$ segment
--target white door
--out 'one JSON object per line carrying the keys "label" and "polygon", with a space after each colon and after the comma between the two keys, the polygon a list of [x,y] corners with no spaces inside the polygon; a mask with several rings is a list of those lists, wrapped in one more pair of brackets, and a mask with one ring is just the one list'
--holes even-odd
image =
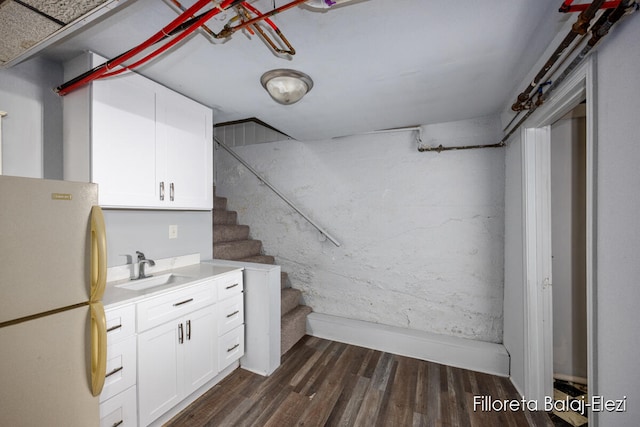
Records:
{"label": "white door", "polygon": [[180,208],[179,207],[208,209],[212,209],[212,110],[170,90],[159,88],[157,95],[158,120],[157,124],[158,158],[159,175],[163,175],[167,193],[167,207]]}
{"label": "white door", "polygon": [[184,321],[185,329],[184,352],[184,371],[185,395],[191,393],[218,374],[217,348],[216,304],[197,311],[186,316]]}
{"label": "white door", "polygon": [[99,398],[92,395],[90,383],[90,323],[88,305],[75,309],[0,328],[0,426],[61,426],[78,427],[97,426],[99,422]]}
{"label": "white door", "polygon": [[0,258],[2,262],[0,273],[0,323],[89,301],[89,283],[90,267],[89,260],[90,242],[89,225],[92,205],[97,204],[97,189],[96,185],[62,181],[4,176],[0,176]]}
{"label": "white door", "polygon": [[100,184],[100,206],[131,206],[152,207],[160,204],[158,183],[156,175],[155,115],[155,90],[151,81],[133,73],[92,83],[92,168],[91,172],[92,182]]}
{"label": "white door", "polygon": [[138,335],[138,402],[140,425],[145,426],[177,404],[182,399],[182,376],[178,369],[181,365],[180,359],[182,355],[179,340],[179,320],[169,322]]}

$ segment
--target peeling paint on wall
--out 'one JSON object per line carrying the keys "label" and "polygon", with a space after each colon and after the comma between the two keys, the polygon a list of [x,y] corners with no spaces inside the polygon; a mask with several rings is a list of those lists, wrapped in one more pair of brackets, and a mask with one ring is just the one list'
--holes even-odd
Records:
{"label": "peeling paint on wall", "polygon": [[[251,236],[263,241],[264,249],[288,272],[293,286],[303,291],[304,302],[318,312],[389,325],[492,342],[502,342],[504,194],[504,149],[486,149],[440,153],[419,153],[411,133],[386,133],[312,142],[282,141],[235,148],[239,154],[306,213],[342,242],[341,248],[322,241],[318,232],[226,153],[216,150],[217,193],[228,198],[229,209],[238,211],[240,223],[251,225]],[[476,143],[495,142],[499,130],[498,119],[486,119],[438,125],[438,139],[446,146],[447,126],[453,139],[473,139]]]}

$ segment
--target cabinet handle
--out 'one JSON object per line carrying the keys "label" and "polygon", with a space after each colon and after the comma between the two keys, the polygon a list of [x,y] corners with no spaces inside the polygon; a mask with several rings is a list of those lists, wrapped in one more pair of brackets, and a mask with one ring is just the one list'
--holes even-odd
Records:
{"label": "cabinet handle", "polygon": [[234,311],[234,312],[227,315],[226,316],[227,318],[231,318],[232,317],[240,312],[241,311],[238,310]]}
{"label": "cabinet handle", "polygon": [[124,422],[125,421],[121,420],[117,422],[112,425],[112,427],[117,427],[123,424]]}
{"label": "cabinet handle", "polygon": [[230,352],[234,350],[240,346],[239,342],[238,344],[236,344],[230,348],[227,349],[227,352]]}
{"label": "cabinet handle", "polygon": [[192,298],[185,300],[178,303],[174,303],[173,306],[176,307],[193,301],[193,298]]}
{"label": "cabinet handle", "polygon": [[122,324],[111,327],[107,329],[107,333],[111,332],[118,329],[122,328]]}
{"label": "cabinet handle", "polygon": [[163,201],[164,201],[165,195],[165,189],[164,182],[160,182],[160,200]]}
{"label": "cabinet handle", "polygon": [[178,335],[179,344],[182,344],[184,341],[183,326],[181,322],[178,327],[179,337]]}
{"label": "cabinet handle", "polygon": [[191,338],[191,324],[190,320],[187,320],[186,325],[186,332],[187,340],[190,340]]}
{"label": "cabinet handle", "polygon": [[170,183],[170,201],[174,201],[174,197],[175,193],[174,182]]}
{"label": "cabinet handle", "polygon": [[107,378],[117,373],[118,372],[123,370],[123,366],[116,368],[110,372],[105,375],[105,378]]}
{"label": "cabinet handle", "polygon": [[231,289],[239,285],[239,283],[236,283],[232,285],[226,287],[226,289]]}

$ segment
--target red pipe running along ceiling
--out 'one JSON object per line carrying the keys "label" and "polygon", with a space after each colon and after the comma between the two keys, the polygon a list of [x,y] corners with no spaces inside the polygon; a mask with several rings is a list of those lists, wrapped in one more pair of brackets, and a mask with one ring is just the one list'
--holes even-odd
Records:
{"label": "red pipe running along ceiling", "polygon": [[[574,5],[572,4],[574,0],[565,0],[558,11],[562,13],[581,12],[585,10],[589,7],[589,3]],[[620,4],[620,0],[614,1],[605,1],[599,9],[603,9],[616,8]]]}
{"label": "red pipe running along ceiling", "polygon": [[[232,7],[241,5],[256,15],[256,17],[245,21],[235,26],[226,25],[220,33],[220,37],[228,37],[238,30],[254,25],[264,20],[285,41],[278,27],[268,18],[309,0],[294,0],[282,6],[263,14],[243,0],[224,0],[219,4],[198,16],[193,16],[211,2],[211,0],[198,0],[195,4],[185,10],[174,20],[151,37],[141,44],[106,62],[57,87],[55,90],[59,95],[63,96],[95,80],[113,76],[135,68],[145,63],[159,55],[178,43],[202,26],[210,19],[219,13]],[[126,66],[124,63],[154,45],[170,37],[174,37],[163,45],[132,64]],[[118,65],[123,68],[114,70]]]}

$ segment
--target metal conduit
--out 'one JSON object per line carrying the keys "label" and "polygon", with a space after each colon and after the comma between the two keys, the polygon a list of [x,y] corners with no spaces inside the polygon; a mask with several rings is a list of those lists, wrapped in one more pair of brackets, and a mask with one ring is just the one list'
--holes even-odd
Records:
{"label": "metal conduit", "polygon": [[214,137],[214,141],[244,166],[264,184],[268,187],[295,211],[320,232],[321,235],[332,242],[335,246],[339,247],[342,245],[322,227],[304,213],[292,202],[262,176],[241,157],[229,147]]}

